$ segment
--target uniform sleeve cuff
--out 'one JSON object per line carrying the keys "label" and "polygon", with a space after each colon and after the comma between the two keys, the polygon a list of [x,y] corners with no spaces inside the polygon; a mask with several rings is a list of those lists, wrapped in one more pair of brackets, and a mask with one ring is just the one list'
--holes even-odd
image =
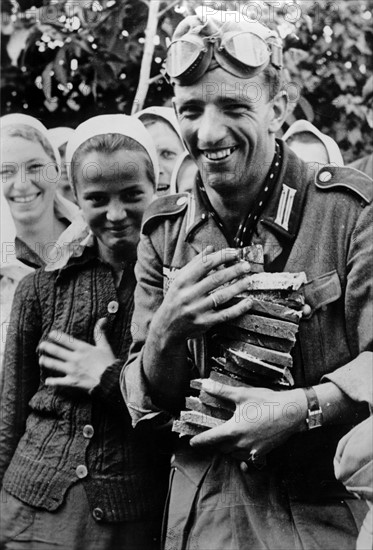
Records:
{"label": "uniform sleeve cuff", "polygon": [[153,424],[159,426],[168,422],[172,416],[155,406],[150,396],[146,378],[143,372],[141,359],[139,369],[139,363],[131,364],[123,369],[120,378],[120,385],[124,400],[126,404],[132,420],[133,428],[140,422],[152,420]]}

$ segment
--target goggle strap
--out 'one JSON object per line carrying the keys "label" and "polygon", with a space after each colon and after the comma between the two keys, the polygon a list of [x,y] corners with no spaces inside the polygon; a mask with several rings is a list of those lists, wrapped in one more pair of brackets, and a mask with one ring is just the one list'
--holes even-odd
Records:
{"label": "goggle strap", "polygon": [[200,65],[202,59],[206,53],[206,50],[201,50],[201,51],[194,62],[192,64],[181,76],[180,74],[178,78],[185,78],[189,76],[190,74],[194,72],[196,68]]}

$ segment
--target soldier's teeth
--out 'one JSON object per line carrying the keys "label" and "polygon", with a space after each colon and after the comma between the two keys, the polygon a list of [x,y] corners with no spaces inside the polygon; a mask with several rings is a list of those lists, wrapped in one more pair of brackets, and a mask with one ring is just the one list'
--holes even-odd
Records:
{"label": "soldier's teeth", "polygon": [[231,155],[236,148],[237,147],[229,147],[231,148],[222,149],[218,151],[204,151],[204,154],[208,160],[220,160],[226,158]]}

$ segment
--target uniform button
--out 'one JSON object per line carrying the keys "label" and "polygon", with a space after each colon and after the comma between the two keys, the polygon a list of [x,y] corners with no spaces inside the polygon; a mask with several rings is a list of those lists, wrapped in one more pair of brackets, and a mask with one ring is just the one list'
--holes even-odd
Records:
{"label": "uniform button", "polygon": [[119,305],[117,301],[112,301],[108,303],[107,309],[109,313],[117,313],[118,309],[119,309]]}
{"label": "uniform button", "polygon": [[184,205],[187,202],[188,198],[184,196],[183,196],[179,198],[178,199],[176,203],[178,206]]}
{"label": "uniform button", "polygon": [[86,477],[88,475],[88,471],[86,466],[84,465],[78,465],[76,469],[76,473],[77,477],[81,479]]}
{"label": "uniform button", "polygon": [[318,177],[321,182],[327,182],[331,180],[332,178],[332,173],[328,171],[324,171],[320,173]]}
{"label": "uniform button", "polygon": [[93,516],[96,521],[100,521],[103,519],[104,515],[104,513],[102,509],[97,507],[96,509],[95,507],[92,513]]}
{"label": "uniform button", "polygon": [[94,429],[92,425],[85,425],[83,429],[83,434],[84,438],[90,439],[93,437],[94,433]]}

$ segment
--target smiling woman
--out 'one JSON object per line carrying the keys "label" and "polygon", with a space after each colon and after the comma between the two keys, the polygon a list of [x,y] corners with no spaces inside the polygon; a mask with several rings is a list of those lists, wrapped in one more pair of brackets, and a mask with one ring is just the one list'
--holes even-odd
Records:
{"label": "smiling woman", "polygon": [[133,300],[135,285],[134,267],[143,213],[153,198],[158,172],[156,152],[150,137],[140,121],[125,115],[105,115],[90,119],[77,128],[67,144],[66,157],[71,182],[86,225],[77,219],[59,238],[64,251],[59,260],[23,280],[16,292],[7,342],[2,399],[4,413],[0,419],[0,440],[1,444],[0,473],[5,494],[0,502],[4,548],[28,549],[46,547],[149,550],[157,549],[169,470],[168,452],[159,453],[159,439],[154,431],[133,431],[127,407],[120,393],[119,375],[127,356],[131,340]]}
{"label": "smiling woman", "polygon": [[[20,239],[34,251],[38,250],[42,265],[47,263],[47,258],[43,256],[43,247],[52,241],[56,241],[77,212],[77,208],[71,203],[63,199],[56,192],[60,174],[60,166],[61,160],[58,150],[50,142],[47,129],[35,118],[20,114],[15,114],[1,117],[1,130],[2,134],[1,149],[1,164],[2,190],[14,222],[16,236]],[[10,228],[4,228],[9,233]]]}
{"label": "smiling woman", "polygon": [[139,238],[142,218],[144,210],[152,198],[154,191],[155,171],[149,156],[143,146],[130,137],[117,134],[103,134],[89,139],[78,147],[77,151],[72,155],[71,172],[72,184],[84,217],[91,230],[97,238],[98,246],[101,257],[115,264],[123,262],[123,258],[134,259]]}
{"label": "smiling woman", "polygon": [[65,200],[56,192],[60,169],[60,157],[58,151],[50,142],[47,129],[35,118],[21,114],[13,114],[1,117],[1,185],[3,197],[1,201],[1,244],[2,248],[0,272],[1,280],[1,353],[2,355],[5,339],[5,332],[8,322],[14,292],[19,280],[34,268],[45,265],[53,253],[55,242],[77,214],[79,209],[69,201]]}

